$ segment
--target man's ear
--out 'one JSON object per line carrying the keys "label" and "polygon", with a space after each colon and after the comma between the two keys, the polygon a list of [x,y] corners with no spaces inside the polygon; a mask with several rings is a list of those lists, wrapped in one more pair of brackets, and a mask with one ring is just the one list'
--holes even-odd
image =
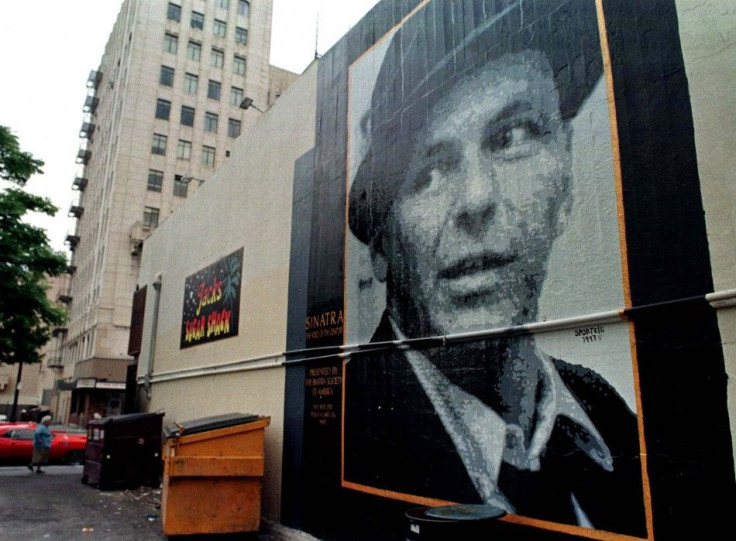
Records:
{"label": "man's ear", "polygon": [[371,243],[370,250],[370,254],[373,273],[376,279],[380,282],[386,282],[388,271],[388,263],[386,257],[376,249],[375,245]]}
{"label": "man's ear", "polygon": [[569,222],[569,220],[572,210],[573,203],[572,184],[572,177],[571,174],[567,180],[566,178],[566,186],[561,194],[558,202],[559,206],[556,215],[556,235],[558,236],[564,232]]}
{"label": "man's ear", "polygon": [[573,204],[573,185],[572,162],[572,154],[571,150],[572,142],[573,128],[571,122],[567,121],[562,123],[563,136],[565,139],[565,151],[562,166],[563,170],[561,191],[558,201],[559,206],[556,215],[557,219],[556,228],[557,235],[560,235],[565,229],[568,223]]}

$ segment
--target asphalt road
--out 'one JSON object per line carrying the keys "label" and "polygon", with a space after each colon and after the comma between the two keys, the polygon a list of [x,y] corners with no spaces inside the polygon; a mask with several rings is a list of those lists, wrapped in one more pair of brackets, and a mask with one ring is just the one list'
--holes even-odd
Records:
{"label": "asphalt road", "polygon": [[29,541],[44,540],[104,540],[108,541],[127,540],[165,540],[157,507],[160,499],[160,490],[148,488],[131,490],[101,491],[81,483],[82,466],[47,466],[45,475],[32,473],[24,466],[0,467],[0,530],[4,539]]}
{"label": "asphalt road", "polygon": [[32,473],[24,466],[1,466],[0,471],[0,538],[9,541],[91,541],[100,540],[109,541],[202,540],[206,539],[250,541],[308,541],[316,539],[304,533],[262,520],[261,532],[211,536],[179,536],[169,538],[163,534],[159,509],[161,490],[148,487],[105,491],[81,483],[83,466],[47,466],[45,475]]}

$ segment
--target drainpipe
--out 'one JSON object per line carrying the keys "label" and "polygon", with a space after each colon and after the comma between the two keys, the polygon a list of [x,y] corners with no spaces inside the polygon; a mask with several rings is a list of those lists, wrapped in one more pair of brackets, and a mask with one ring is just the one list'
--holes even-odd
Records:
{"label": "drainpipe", "polygon": [[149,346],[149,352],[147,364],[147,368],[144,380],[144,386],[147,398],[151,400],[151,384],[154,362],[155,350],[158,322],[160,299],[160,295],[162,283],[162,277],[161,273],[158,273],[153,284],[155,294],[154,299],[154,307]]}

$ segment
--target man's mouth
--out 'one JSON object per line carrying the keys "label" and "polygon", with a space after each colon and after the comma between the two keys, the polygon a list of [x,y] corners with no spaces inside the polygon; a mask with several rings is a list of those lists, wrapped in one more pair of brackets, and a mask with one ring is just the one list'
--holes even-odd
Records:
{"label": "man's mouth", "polygon": [[516,253],[503,254],[492,252],[478,255],[462,259],[440,269],[438,276],[439,280],[456,280],[464,278],[471,278],[476,275],[501,268],[513,263],[516,259]]}

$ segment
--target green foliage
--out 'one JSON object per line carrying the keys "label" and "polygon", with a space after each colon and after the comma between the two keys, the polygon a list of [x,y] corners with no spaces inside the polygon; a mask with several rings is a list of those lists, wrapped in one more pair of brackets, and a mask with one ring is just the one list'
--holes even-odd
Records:
{"label": "green foliage", "polygon": [[[47,277],[59,276],[67,270],[66,256],[61,252],[56,252],[49,246],[48,237],[43,229],[23,222],[23,216],[29,212],[40,212],[52,216],[59,210],[48,199],[27,193],[17,188],[10,188],[0,193],[0,362],[12,364],[19,361],[32,363],[40,361],[39,349],[49,341],[52,327],[63,324],[66,320],[66,312],[47,299],[46,293],[48,286]],[[0,171],[3,179],[23,185],[32,174],[41,172],[40,168],[43,162],[20,150],[16,139],[7,128],[0,126]]]}
{"label": "green foliage", "polygon": [[26,182],[30,176],[36,173],[41,174],[44,162],[38,159],[34,159],[30,153],[21,150],[16,136],[5,126],[0,126],[0,178],[13,182],[21,186],[25,185]]}

